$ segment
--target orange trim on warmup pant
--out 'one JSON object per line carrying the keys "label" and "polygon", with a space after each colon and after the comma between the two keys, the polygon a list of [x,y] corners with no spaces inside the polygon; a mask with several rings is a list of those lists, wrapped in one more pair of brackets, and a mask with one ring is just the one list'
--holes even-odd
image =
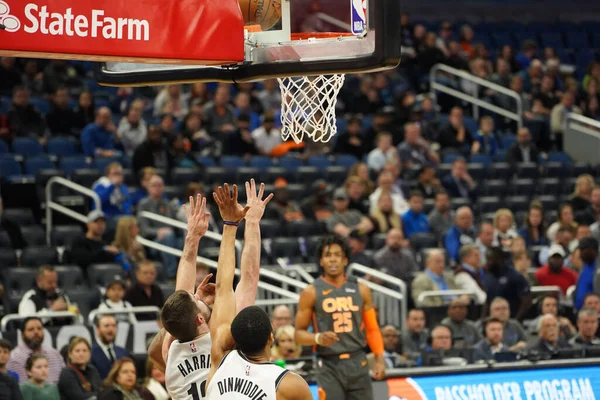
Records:
{"label": "orange trim on warmup pant", "polygon": [[327,395],[326,394],[325,390],[323,388],[319,387],[318,390],[318,394],[319,400],[326,400]]}

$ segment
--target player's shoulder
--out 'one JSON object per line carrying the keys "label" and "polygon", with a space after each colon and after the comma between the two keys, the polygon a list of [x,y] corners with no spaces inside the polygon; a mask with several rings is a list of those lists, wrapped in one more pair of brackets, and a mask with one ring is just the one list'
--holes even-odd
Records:
{"label": "player's shoulder", "polygon": [[301,296],[308,296],[312,297],[316,296],[317,291],[316,290],[315,283],[311,283],[304,288],[301,293]]}
{"label": "player's shoulder", "polygon": [[309,387],[306,381],[299,375],[293,372],[285,370],[280,377],[280,381],[276,383],[277,391],[277,400],[309,400],[313,398]]}

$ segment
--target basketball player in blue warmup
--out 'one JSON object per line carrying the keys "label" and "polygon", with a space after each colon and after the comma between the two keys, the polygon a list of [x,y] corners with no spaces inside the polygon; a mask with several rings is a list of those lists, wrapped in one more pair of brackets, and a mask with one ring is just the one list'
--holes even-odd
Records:
{"label": "basketball player in blue warmup", "polygon": [[[206,277],[194,293],[196,270],[196,259],[199,241],[206,232],[210,215],[206,213],[206,200],[199,196],[195,202],[192,197],[186,212],[188,223],[188,232],[178,270],[175,293],[168,298],[161,312],[161,317],[164,327],[154,339],[149,349],[149,355],[156,365],[166,371],[166,384],[172,398],[176,400],[196,400],[205,398],[206,381],[211,363],[210,357],[211,339],[208,326],[211,316],[211,306],[214,301],[215,285],[207,283],[212,274]],[[264,211],[265,205],[271,200],[272,194],[263,201],[264,183],[257,195],[255,181],[251,180],[246,186],[248,202],[245,208],[251,211],[246,218],[246,231],[244,247],[242,254],[243,262],[240,281],[235,294],[236,303],[233,309],[242,309],[254,303],[258,281],[260,257],[260,232],[259,223]]]}
{"label": "basketball player in blue warmup", "polygon": [[234,250],[235,239],[238,223],[246,216],[253,213],[252,209],[247,210],[237,203],[237,187],[233,187],[232,197],[226,184],[224,188],[219,187],[214,196],[222,218],[225,223],[219,256],[215,300],[210,326],[210,332],[213,339],[211,351],[212,363],[207,385],[207,398],[211,400],[313,400],[307,383],[299,376],[269,362],[270,348],[274,341],[270,319],[264,310],[255,306],[247,307],[236,315],[234,291],[232,287],[236,260]]}

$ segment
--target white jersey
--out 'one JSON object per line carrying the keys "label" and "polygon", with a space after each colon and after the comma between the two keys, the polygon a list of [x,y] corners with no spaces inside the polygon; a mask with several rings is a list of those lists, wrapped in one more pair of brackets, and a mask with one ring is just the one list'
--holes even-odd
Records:
{"label": "white jersey", "polygon": [[192,341],[186,342],[182,342],[175,340],[170,346],[167,356],[165,378],[167,390],[173,400],[199,400],[205,398],[206,386],[206,381],[210,372],[211,362],[211,346],[212,342],[209,332]]}
{"label": "white jersey", "polygon": [[207,400],[214,400],[220,399],[233,400],[276,400],[276,391],[281,381],[289,371],[274,364],[269,362],[261,363],[254,363],[250,361],[240,352],[234,350],[224,356],[218,368],[213,376],[207,389]]}

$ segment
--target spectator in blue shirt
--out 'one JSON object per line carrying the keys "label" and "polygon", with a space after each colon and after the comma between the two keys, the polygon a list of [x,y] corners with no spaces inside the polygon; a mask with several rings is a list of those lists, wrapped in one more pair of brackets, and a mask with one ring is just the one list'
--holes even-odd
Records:
{"label": "spectator in blue shirt", "polygon": [[81,142],[83,151],[86,156],[116,157],[122,154],[116,150],[116,135],[117,129],[111,118],[111,110],[107,107],[102,107],[97,110],[94,122],[87,125],[83,130],[81,134]]}
{"label": "spectator in blue shirt", "polygon": [[107,218],[109,218],[120,215],[131,215],[131,200],[129,194],[129,190],[123,182],[123,169],[119,163],[114,162],[108,165],[105,171],[105,175],[97,180],[94,184],[92,188],[98,195],[101,201],[102,210]]}
{"label": "spectator in blue shirt", "polygon": [[596,271],[599,252],[599,243],[594,237],[587,237],[580,240],[579,244],[580,256],[584,264],[579,276],[576,287],[575,302],[575,309],[581,309],[583,305],[585,297],[587,294],[600,291],[600,276]]}
{"label": "spectator in blue shirt", "polygon": [[456,212],[455,223],[446,234],[444,242],[445,248],[450,258],[455,262],[459,262],[459,251],[462,246],[467,244],[474,243],[476,234],[473,225],[473,214],[471,210],[468,206],[462,206]]}
{"label": "spectator in blue shirt", "polygon": [[485,154],[491,156],[495,156],[500,148],[498,139],[494,131],[494,122],[492,117],[488,116],[483,116],[480,121],[480,128],[474,136],[474,143],[472,149],[472,154]]}
{"label": "spectator in blue shirt", "polygon": [[234,102],[235,104],[234,114],[237,118],[242,114],[247,114],[250,118],[250,125],[249,127],[250,131],[254,131],[255,129],[259,128],[261,124],[261,120],[259,114],[253,111],[250,102],[250,96],[244,92],[239,92],[235,98]]}
{"label": "spectator in blue shirt", "polygon": [[515,58],[520,67],[521,70],[527,69],[530,65],[532,61],[537,55],[537,46],[534,40],[528,40],[523,43],[522,50]]}
{"label": "spectator in blue shirt", "polygon": [[423,204],[424,200],[423,195],[420,191],[414,191],[410,193],[409,202],[409,207],[411,208],[402,215],[402,221],[405,237],[408,238],[415,233],[429,233],[430,229],[428,221],[423,209]]}

